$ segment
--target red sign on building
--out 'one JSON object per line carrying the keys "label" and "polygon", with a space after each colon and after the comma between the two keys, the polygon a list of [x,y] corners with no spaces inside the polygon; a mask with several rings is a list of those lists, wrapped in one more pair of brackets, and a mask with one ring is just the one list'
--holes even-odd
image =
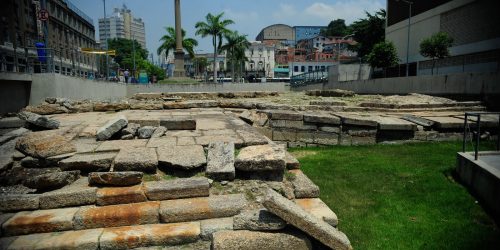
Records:
{"label": "red sign on building", "polygon": [[38,20],[43,21],[47,21],[49,18],[49,13],[46,9],[42,9],[38,11],[38,16],[37,14]]}

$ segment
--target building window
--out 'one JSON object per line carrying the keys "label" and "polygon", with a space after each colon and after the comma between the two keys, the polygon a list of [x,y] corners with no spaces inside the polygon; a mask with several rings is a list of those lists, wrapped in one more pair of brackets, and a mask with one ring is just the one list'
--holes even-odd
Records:
{"label": "building window", "polygon": [[299,67],[298,66],[294,66],[294,72],[298,72],[299,71]]}
{"label": "building window", "polygon": [[308,66],[308,72],[311,72],[313,68],[312,66]]}
{"label": "building window", "polygon": [[301,66],[301,72],[305,72],[305,66]]}

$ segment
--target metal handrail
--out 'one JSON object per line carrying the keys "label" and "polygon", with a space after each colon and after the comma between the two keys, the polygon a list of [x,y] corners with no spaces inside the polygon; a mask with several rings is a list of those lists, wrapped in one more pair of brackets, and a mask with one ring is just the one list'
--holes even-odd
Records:
{"label": "metal handrail", "polygon": [[481,135],[480,134],[481,129],[480,126],[481,119],[481,115],[498,115],[499,118],[497,138],[497,143],[496,145],[497,151],[500,151],[500,112],[465,112],[464,123],[464,129],[463,140],[462,151],[465,152],[466,150],[467,127],[468,123],[468,117],[470,116],[477,117],[476,120],[476,137],[475,144],[473,144],[474,148],[474,159],[478,161],[478,155],[480,140]]}

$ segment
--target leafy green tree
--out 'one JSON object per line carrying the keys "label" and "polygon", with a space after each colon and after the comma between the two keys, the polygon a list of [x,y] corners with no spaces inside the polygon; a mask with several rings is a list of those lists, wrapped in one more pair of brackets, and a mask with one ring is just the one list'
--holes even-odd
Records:
{"label": "leafy green tree", "polygon": [[396,49],[393,43],[388,41],[385,41],[375,44],[371,52],[367,56],[367,60],[372,67],[379,68],[384,68],[384,78],[386,75],[386,69],[393,66],[397,65],[399,61]]}
{"label": "leafy green tree", "polygon": [[222,46],[221,49],[227,52],[227,56],[231,64],[231,69],[232,73],[231,75],[234,83],[236,79],[235,74],[235,64],[240,63],[246,59],[244,51],[251,46],[250,42],[247,40],[246,35],[241,35],[236,31],[230,33],[225,35],[227,43]]}
{"label": "leafy green tree", "polygon": [[228,35],[231,31],[226,27],[233,23],[234,25],[234,21],[227,19],[222,19],[224,12],[217,15],[212,15],[210,12],[205,18],[207,22],[200,21],[195,24],[196,31],[196,35],[201,35],[203,38],[207,36],[212,36],[212,44],[214,48],[213,62],[214,78],[214,83],[218,82],[217,81],[217,77],[216,60],[218,52],[221,49],[223,36]]}
{"label": "leafy green tree", "polygon": [[356,21],[349,26],[350,33],[354,33],[353,39],[358,42],[356,45],[352,45],[350,49],[357,52],[359,57],[364,57],[369,54],[372,50],[375,44],[385,41],[386,10],[382,9],[373,14],[366,12],[366,18],[363,18]]}
{"label": "leafy green tree", "polygon": [[433,75],[433,70],[435,66],[436,59],[442,59],[447,57],[450,55],[449,48],[453,43],[453,38],[448,35],[447,33],[443,32],[439,32],[434,34],[430,37],[423,40],[420,44],[420,53],[422,56],[432,58],[433,62],[431,71]]}
{"label": "leafy green tree", "polygon": [[116,50],[116,56],[114,57],[114,61],[124,68],[133,68],[133,59],[134,51],[135,49],[136,63],[140,59],[146,59],[148,55],[148,51],[141,46],[136,40],[132,40],[121,38],[116,38],[108,40],[108,45],[110,50]]}
{"label": "leafy green tree", "polygon": [[[172,27],[165,27],[167,34],[164,35],[160,40],[162,43],[158,49],[157,50],[157,54],[160,55],[164,50],[167,56],[170,50],[175,50],[176,48],[176,33],[174,28]],[[195,39],[191,38],[186,38],[186,33],[184,29],[182,29],[182,39],[183,37],[182,45],[183,47],[190,56],[192,58],[194,58],[194,47],[198,46],[198,43]]]}
{"label": "leafy green tree", "polygon": [[349,30],[345,23],[345,20],[343,19],[338,19],[331,21],[328,25],[326,29],[321,30],[321,35],[326,36],[344,36],[348,34],[349,32]]}

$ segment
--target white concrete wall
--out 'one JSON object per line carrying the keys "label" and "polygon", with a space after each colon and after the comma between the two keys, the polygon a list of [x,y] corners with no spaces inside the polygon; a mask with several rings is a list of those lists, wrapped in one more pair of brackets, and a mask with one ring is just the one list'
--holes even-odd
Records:
{"label": "white concrete wall", "polygon": [[30,100],[29,102],[32,106],[43,102],[46,97],[63,97],[75,100],[91,99],[94,100],[108,100],[119,99],[125,97],[127,93],[126,85],[115,83],[94,81],[81,78],[71,77],[58,74],[47,73],[45,74],[33,74],[32,79]]}

